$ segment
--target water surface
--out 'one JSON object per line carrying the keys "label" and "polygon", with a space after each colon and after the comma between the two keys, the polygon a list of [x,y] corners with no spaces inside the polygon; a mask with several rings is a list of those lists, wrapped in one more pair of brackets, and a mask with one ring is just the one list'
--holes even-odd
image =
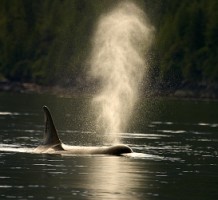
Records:
{"label": "water surface", "polygon": [[[0,151],[0,199],[144,199],[148,200],[157,199],[191,199],[213,200],[218,198],[218,137],[217,133],[218,127],[218,101],[197,101],[160,99],[156,100],[150,99],[141,99],[133,116],[127,132],[119,135],[120,140],[131,146],[136,153],[129,157],[121,157],[101,155],[85,155],[81,156],[75,155],[66,156],[56,155],[45,155],[5,151]],[[72,145],[107,145],[106,136],[95,133],[94,120],[94,113],[90,114],[89,103],[91,98],[78,96],[69,98],[41,95],[7,94],[1,93],[0,98],[0,149],[20,149],[33,148],[40,144],[44,127],[43,113],[41,107],[48,104],[52,113],[62,141]]]}

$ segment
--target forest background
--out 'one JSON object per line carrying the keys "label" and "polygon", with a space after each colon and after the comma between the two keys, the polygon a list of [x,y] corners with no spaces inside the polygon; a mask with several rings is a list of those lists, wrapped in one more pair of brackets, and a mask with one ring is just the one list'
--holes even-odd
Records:
{"label": "forest background", "polygon": [[[50,86],[57,85],[67,88],[74,87],[82,89],[89,88],[89,84],[86,80],[86,73],[88,66],[87,58],[89,57],[91,49],[91,39],[97,22],[100,16],[115,6],[119,0],[9,0],[0,0],[0,82],[11,82],[32,83]],[[155,27],[154,38],[153,44],[149,52],[149,76],[149,89],[163,93],[172,93],[185,96],[189,94],[208,97],[218,97],[218,0],[213,0],[136,0],[135,2],[143,9],[147,16],[150,24]],[[144,92],[148,87],[143,87]]]}

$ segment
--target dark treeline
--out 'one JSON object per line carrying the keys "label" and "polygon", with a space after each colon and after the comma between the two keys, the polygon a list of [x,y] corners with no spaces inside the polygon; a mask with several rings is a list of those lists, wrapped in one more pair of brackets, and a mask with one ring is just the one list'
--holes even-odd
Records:
{"label": "dark treeline", "polygon": [[169,0],[164,0],[160,9],[160,18],[158,19],[156,44],[155,49],[158,59],[154,72],[157,81],[161,81],[165,87],[179,87],[183,86],[200,87],[208,87],[213,86],[217,87],[218,79],[218,5],[218,1],[214,0],[183,0],[181,1],[177,0],[173,1]]}
{"label": "dark treeline", "polygon": [[33,82],[43,84],[67,84],[76,80],[84,69],[84,61],[87,57],[90,50],[90,37],[97,18],[113,1],[101,0],[32,0],[0,0],[0,74],[11,81],[28,82]]}
{"label": "dark treeline", "polygon": [[[66,86],[75,83],[79,80],[86,69],[86,61],[89,55],[91,46],[91,38],[96,23],[99,16],[116,4],[119,0],[24,0],[0,0],[0,80],[4,78],[10,81],[27,82],[31,82],[50,85],[55,84],[59,84]],[[155,34],[155,39],[151,52],[151,80],[158,85],[164,86],[166,88],[173,87],[175,88],[185,84],[218,84],[218,78],[217,53],[218,45],[218,0],[211,0],[136,0],[137,3],[144,9],[153,25],[156,29]]]}

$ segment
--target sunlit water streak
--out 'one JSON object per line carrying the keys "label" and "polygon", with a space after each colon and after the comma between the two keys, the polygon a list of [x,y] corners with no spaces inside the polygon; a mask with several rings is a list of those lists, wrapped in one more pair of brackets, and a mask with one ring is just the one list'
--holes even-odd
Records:
{"label": "sunlit water streak", "polygon": [[0,112],[0,116],[12,116],[23,115],[30,116],[28,115],[33,115],[35,114],[26,113],[25,111],[25,113],[11,112]]}
{"label": "sunlit water streak", "polygon": [[152,39],[152,28],[148,23],[145,15],[142,10],[130,1],[124,1],[119,4],[111,11],[100,18],[93,40],[93,49],[91,59],[91,66],[90,75],[100,83],[100,90],[94,98],[93,100],[93,104],[97,113],[97,129],[102,132],[106,133],[111,137],[107,137],[113,142],[118,142],[119,138],[117,137],[117,133],[124,132],[138,97],[138,90],[148,63],[145,56],[150,46]]}

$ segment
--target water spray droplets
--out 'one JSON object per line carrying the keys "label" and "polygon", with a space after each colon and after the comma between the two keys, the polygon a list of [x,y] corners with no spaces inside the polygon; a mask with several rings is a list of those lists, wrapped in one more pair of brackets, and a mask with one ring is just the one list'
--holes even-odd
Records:
{"label": "water spray droplets", "polygon": [[93,40],[93,49],[91,59],[91,66],[90,75],[100,83],[100,87],[98,93],[93,99],[93,104],[97,113],[97,127],[105,133],[111,133],[112,137],[111,140],[117,140],[115,133],[124,132],[133,110],[135,104],[137,100],[139,84],[142,80],[144,73],[146,70],[145,54],[151,43],[151,37],[152,29],[146,21],[146,17],[142,11],[134,4],[128,1],[127,1],[121,3],[110,12],[102,16],[98,24]]}

